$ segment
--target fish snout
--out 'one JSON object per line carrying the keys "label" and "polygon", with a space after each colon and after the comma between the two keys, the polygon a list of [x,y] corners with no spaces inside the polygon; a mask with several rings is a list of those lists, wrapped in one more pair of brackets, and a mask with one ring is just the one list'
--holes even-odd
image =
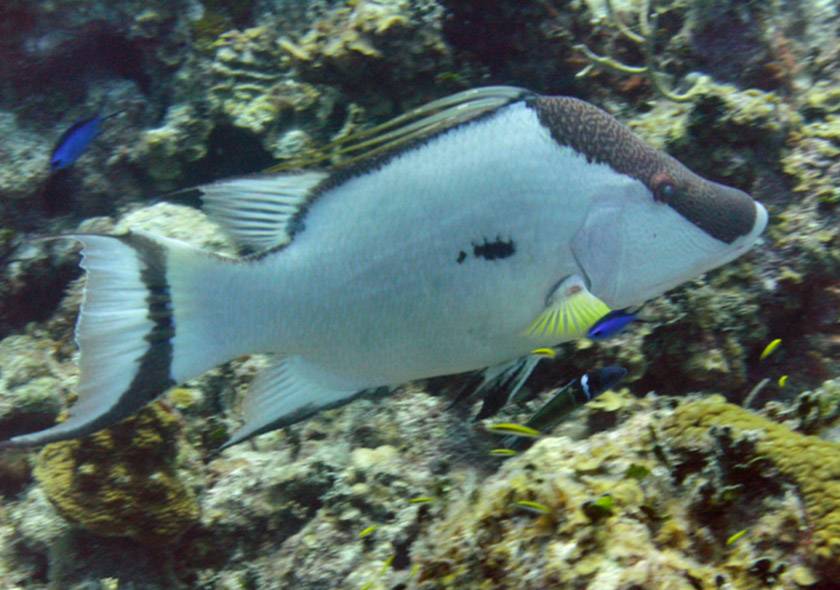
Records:
{"label": "fish snout", "polygon": [[759,202],[753,199],[749,194],[734,188],[724,187],[737,193],[733,198],[739,200],[739,207],[733,211],[732,230],[735,237],[731,240],[731,244],[739,254],[748,250],[754,245],[766,228],[769,216],[766,208]]}
{"label": "fish snout", "polygon": [[756,208],[756,220],[752,231],[750,235],[755,239],[759,237],[763,232],[767,225],[769,217],[767,210],[760,202],[754,200],[754,205]]}
{"label": "fish snout", "polygon": [[751,244],[759,237],[766,227],[768,219],[768,214],[766,208],[749,194],[736,188],[714,183],[709,183],[714,186],[714,190],[720,195],[717,199],[721,205],[725,206],[728,213],[727,217],[728,231],[735,238],[731,241],[742,240]]}
{"label": "fish snout", "polygon": [[749,240],[752,244],[764,229],[767,219],[766,210],[747,193],[736,188],[695,177],[685,183],[684,187],[672,198],[662,200],[684,218],[714,239],[731,245]]}

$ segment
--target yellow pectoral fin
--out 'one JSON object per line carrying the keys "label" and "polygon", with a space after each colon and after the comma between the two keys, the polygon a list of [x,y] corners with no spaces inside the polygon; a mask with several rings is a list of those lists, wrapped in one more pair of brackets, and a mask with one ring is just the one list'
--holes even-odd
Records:
{"label": "yellow pectoral fin", "polygon": [[527,328],[526,335],[541,339],[545,338],[558,342],[580,338],[586,335],[587,331],[601,318],[609,312],[610,308],[588,290],[580,277],[572,276],[561,282],[548,298],[548,305]]}

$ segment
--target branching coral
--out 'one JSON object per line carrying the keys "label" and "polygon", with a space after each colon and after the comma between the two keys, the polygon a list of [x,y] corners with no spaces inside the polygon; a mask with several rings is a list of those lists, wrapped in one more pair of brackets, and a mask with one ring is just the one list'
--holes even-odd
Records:
{"label": "branching coral", "polygon": [[623,63],[611,57],[594,53],[585,43],[573,46],[586,56],[591,63],[578,73],[577,77],[586,76],[595,66],[621,73],[645,76],[650,82],[655,91],[667,99],[677,102],[687,102],[693,99],[709,79],[705,76],[699,77],[689,89],[681,93],[674,90],[665,80],[665,74],[657,70],[654,49],[657,24],[656,13],[651,13],[651,0],[642,0],[638,15],[639,34],[624,23],[617,13],[612,0],[605,0],[610,19],[619,33],[639,47],[644,57],[644,66],[634,66]]}

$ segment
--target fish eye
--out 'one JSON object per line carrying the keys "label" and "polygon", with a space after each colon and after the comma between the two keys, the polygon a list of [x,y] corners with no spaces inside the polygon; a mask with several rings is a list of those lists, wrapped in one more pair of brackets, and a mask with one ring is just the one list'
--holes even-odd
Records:
{"label": "fish eye", "polygon": [[655,184],[654,193],[654,199],[661,202],[669,202],[678,196],[678,190],[674,184],[670,179],[665,179]]}
{"label": "fish eye", "polygon": [[674,197],[676,194],[676,189],[673,184],[667,183],[663,183],[663,185],[659,188],[659,192],[662,197],[668,199]]}

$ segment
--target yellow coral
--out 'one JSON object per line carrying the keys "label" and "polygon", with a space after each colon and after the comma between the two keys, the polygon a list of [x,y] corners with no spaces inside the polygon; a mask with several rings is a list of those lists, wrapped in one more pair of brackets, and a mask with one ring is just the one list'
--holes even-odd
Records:
{"label": "yellow coral", "polygon": [[199,518],[199,509],[194,493],[179,479],[174,463],[179,422],[177,417],[160,402],[154,402],[134,416],[110,428],[81,439],[58,442],[45,446],[38,457],[35,474],[50,500],[66,519],[100,535],[132,537],[144,543],[159,544],[173,541]]}
{"label": "yellow coral", "polygon": [[732,404],[726,403],[720,396],[684,404],[676,409],[664,428],[665,432],[679,443],[708,445],[708,431],[711,426],[727,426],[737,434],[748,431],[761,433],[755,448],[757,452],[772,461],[780,472],[796,484],[803,499],[812,529],[812,550],[817,566],[831,572],[840,571],[840,445],[811,436],[803,435]]}

